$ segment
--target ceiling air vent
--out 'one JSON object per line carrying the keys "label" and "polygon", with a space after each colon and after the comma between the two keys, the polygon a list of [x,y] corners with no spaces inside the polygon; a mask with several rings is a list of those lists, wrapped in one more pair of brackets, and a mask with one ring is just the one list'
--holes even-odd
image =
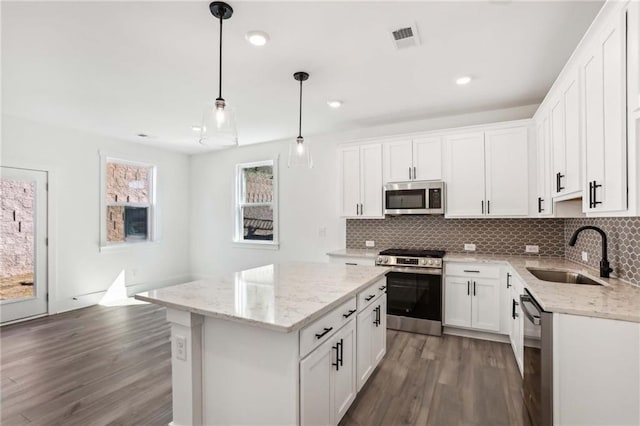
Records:
{"label": "ceiling air vent", "polygon": [[396,49],[401,49],[420,45],[416,24],[411,26],[399,28],[391,31],[392,40]]}

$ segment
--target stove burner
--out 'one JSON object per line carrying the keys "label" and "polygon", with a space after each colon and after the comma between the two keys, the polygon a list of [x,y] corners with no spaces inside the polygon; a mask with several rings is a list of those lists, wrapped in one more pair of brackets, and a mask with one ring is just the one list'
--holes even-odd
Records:
{"label": "stove burner", "polygon": [[388,249],[380,252],[379,254],[382,256],[400,256],[404,257],[427,258],[443,258],[445,255],[445,251],[439,250],[430,250],[408,249]]}

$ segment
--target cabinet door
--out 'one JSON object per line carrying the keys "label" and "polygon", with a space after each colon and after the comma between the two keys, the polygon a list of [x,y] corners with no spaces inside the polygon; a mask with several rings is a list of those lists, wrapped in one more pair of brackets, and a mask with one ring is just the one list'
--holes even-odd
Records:
{"label": "cabinet door", "polygon": [[368,218],[379,218],[383,217],[383,194],[382,171],[382,144],[376,144],[372,145],[360,146],[360,157],[361,209],[360,216]]}
{"label": "cabinet door", "polygon": [[335,358],[335,352],[332,348],[333,341],[328,341],[313,351],[304,359],[300,362],[300,410],[300,420],[302,425],[332,425],[333,400],[332,399],[332,363]]}
{"label": "cabinet door", "polygon": [[[333,343],[334,359],[337,366],[333,366],[333,404],[334,410],[332,422],[336,426],[347,411],[356,396],[356,330],[355,322],[352,320],[337,333],[332,342]],[[337,357],[338,353],[340,356],[339,360]]]}
{"label": "cabinet door", "polygon": [[607,27],[592,46],[583,68],[584,79],[585,135],[586,162],[585,211],[592,212],[618,211],[627,209],[627,185],[626,181],[627,163],[626,140],[626,111],[625,82],[626,78],[625,49],[625,23],[616,21],[614,25]]}
{"label": "cabinet door", "polygon": [[379,325],[372,323],[373,332],[372,341],[372,352],[373,368],[375,369],[386,353],[386,295],[382,295],[375,304],[378,309],[378,313]]}
{"label": "cabinet door", "polygon": [[580,191],[582,182],[581,177],[581,171],[582,155],[580,145],[580,116],[581,112],[579,86],[577,74],[567,84],[563,92],[564,121],[565,159],[565,171],[566,177],[562,180],[562,184],[565,188],[563,193],[571,193]]}
{"label": "cabinet door", "polygon": [[518,128],[495,131],[485,132],[486,177],[486,213],[491,216],[528,216],[528,195],[528,147],[527,128]]}
{"label": "cabinet door", "polygon": [[446,277],[445,282],[445,310],[444,314],[445,325],[450,326],[454,326],[471,327],[471,279],[467,279],[459,277]]}
{"label": "cabinet door", "polygon": [[476,279],[472,279],[471,294],[472,292],[471,312],[471,326],[476,329],[491,331],[499,331],[500,327],[500,312],[499,303],[500,299],[499,288],[499,280],[484,279],[480,278]]}
{"label": "cabinet door", "polygon": [[399,182],[412,180],[413,176],[412,161],[412,140],[400,140],[398,141],[388,142],[384,144],[383,166],[384,178],[384,183],[393,182]]}
{"label": "cabinet door", "polygon": [[442,141],[440,137],[426,137],[424,138],[418,138],[413,140],[413,160],[414,174],[413,178],[416,180],[442,180]]}
{"label": "cabinet door", "polygon": [[541,118],[537,128],[537,196],[535,202],[537,210],[539,216],[547,216],[553,214],[553,205],[551,191],[551,178],[552,174],[551,159],[551,150],[549,132],[549,120],[548,115],[544,114]]}
{"label": "cabinet door", "polygon": [[340,206],[340,215],[344,217],[358,217],[360,198],[360,148],[356,146],[354,147],[343,148],[339,150],[340,184],[341,195]]}
{"label": "cabinet door", "polygon": [[447,137],[445,141],[445,174],[447,183],[446,194],[446,217],[464,217],[483,216],[485,211],[485,183],[484,132],[456,135]]}
{"label": "cabinet door", "polygon": [[565,193],[564,187],[566,186],[566,146],[565,135],[564,106],[562,97],[560,95],[552,104],[550,112],[550,134],[552,150],[553,170],[553,179],[552,184],[554,196],[561,195]]}
{"label": "cabinet door", "polygon": [[375,314],[374,311],[375,306],[371,305],[357,315],[357,387],[359,391],[369,378],[374,368],[373,359],[373,351],[372,347],[373,341],[373,322]]}

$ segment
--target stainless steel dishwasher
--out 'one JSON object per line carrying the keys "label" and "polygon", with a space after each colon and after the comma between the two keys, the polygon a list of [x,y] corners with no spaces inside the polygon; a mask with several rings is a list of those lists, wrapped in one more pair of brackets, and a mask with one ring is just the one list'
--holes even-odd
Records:
{"label": "stainless steel dishwasher", "polygon": [[524,358],[523,362],[524,378],[523,382],[524,396],[524,401],[532,426],[551,426],[553,422],[553,317],[552,313],[544,311],[529,291],[525,289],[525,294],[520,296],[520,304],[524,319]]}

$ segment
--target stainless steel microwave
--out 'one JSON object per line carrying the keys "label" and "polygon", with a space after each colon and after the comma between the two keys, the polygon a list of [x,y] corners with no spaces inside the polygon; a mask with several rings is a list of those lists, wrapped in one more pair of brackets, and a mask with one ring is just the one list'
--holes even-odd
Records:
{"label": "stainless steel microwave", "polygon": [[384,185],[384,214],[393,215],[397,215],[410,214],[414,215],[427,214],[444,214],[444,183],[441,181],[412,181],[408,182],[391,183]]}

